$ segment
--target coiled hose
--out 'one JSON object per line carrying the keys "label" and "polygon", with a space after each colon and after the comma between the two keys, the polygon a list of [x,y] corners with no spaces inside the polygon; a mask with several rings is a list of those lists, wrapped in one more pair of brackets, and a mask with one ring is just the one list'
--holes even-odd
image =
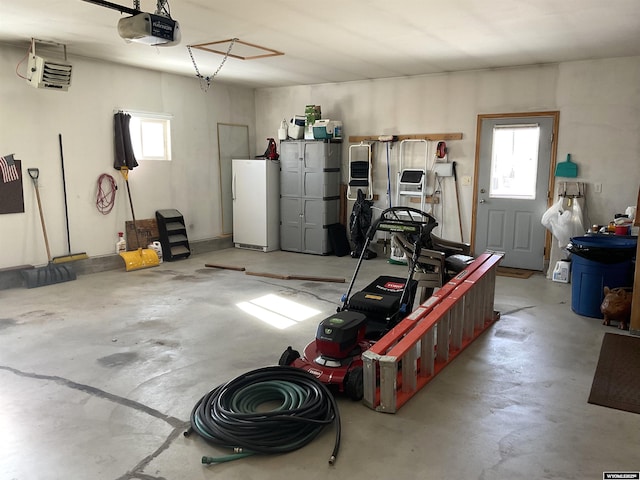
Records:
{"label": "coiled hose", "polygon": [[[202,464],[226,462],[254,454],[286,453],[300,448],[310,443],[328,424],[335,423],[336,439],[329,463],[333,466],[340,446],[341,429],[339,412],[335,399],[327,387],[305,371],[288,366],[271,366],[249,372],[213,389],[196,403],[191,413],[191,427],[184,435],[188,436],[193,430],[207,441],[215,445],[234,449],[235,454],[219,457],[202,457]],[[279,406],[271,410],[259,412],[259,407],[268,402],[280,402]]]}

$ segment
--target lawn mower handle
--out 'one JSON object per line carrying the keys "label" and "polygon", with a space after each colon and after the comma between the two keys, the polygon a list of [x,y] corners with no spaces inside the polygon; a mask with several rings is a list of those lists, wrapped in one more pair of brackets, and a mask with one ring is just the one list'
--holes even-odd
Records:
{"label": "lawn mower handle", "polygon": [[[352,277],[347,291],[342,297],[342,307],[337,310],[346,310],[354,284],[366,252],[377,231],[381,221],[394,220],[400,222],[405,221],[399,217],[398,212],[401,212],[408,217],[407,224],[418,224],[422,226],[427,225],[432,221],[437,225],[437,222],[434,217],[427,213],[411,207],[401,206],[386,208],[380,215],[376,221],[372,223],[367,232],[364,246],[363,247],[354,273]],[[419,255],[419,240],[420,236],[418,236],[413,250]],[[421,220],[415,219],[414,216],[418,216]],[[417,260],[418,257],[414,254],[414,260]],[[400,301],[404,299],[404,291]]]}
{"label": "lawn mower handle", "polygon": [[421,218],[427,217],[437,224],[437,222],[433,216],[427,213],[412,207],[402,206],[397,206],[385,209],[374,223],[372,223],[367,233],[367,238],[370,242],[375,235],[381,222],[387,220],[393,220],[401,222],[405,221],[405,219],[400,218],[398,214],[403,214],[408,218],[405,222],[412,224],[420,224],[424,225],[429,223],[431,220],[419,220],[414,218],[414,215],[419,216]]}

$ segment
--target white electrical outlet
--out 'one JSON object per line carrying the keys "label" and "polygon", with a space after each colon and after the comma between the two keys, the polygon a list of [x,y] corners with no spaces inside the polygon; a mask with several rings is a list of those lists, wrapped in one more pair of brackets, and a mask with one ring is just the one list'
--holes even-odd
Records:
{"label": "white electrical outlet", "polygon": [[594,189],[595,193],[601,193],[602,191],[602,184],[600,183],[595,183],[594,185]]}
{"label": "white electrical outlet", "polygon": [[469,176],[462,176],[461,181],[462,186],[470,186],[471,184],[471,177]]}

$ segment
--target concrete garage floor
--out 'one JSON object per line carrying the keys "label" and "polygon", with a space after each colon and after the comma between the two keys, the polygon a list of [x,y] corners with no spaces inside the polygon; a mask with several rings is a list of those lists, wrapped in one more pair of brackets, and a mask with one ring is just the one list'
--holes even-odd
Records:
{"label": "concrete garage floor", "polygon": [[[75,281],[28,290],[20,288],[0,291],[0,476],[3,480],[104,479],[307,479],[598,479],[604,470],[639,470],[640,416],[586,403],[604,332],[619,333],[615,328],[602,326],[599,320],[576,315],[570,310],[571,286],[552,282],[539,273],[527,280],[497,277],[495,306],[503,316],[395,415],[378,413],[347,399],[339,399],[342,422],[342,447],[334,467],[327,464],[335,436],[329,427],[310,446],[282,456],[256,456],[213,466],[202,466],[200,456],[223,454],[195,435],[187,439],[182,435],[195,401],[214,387],[248,371],[275,363],[288,344],[300,349],[313,338],[318,321],[335,311],[347,284],[284,280],[245,275],[241,272],[204,268],[206,262],[242,265],[253,270],[350,278],[356,262],[352,258],[323,257],[281,252],[263,253],[229,248],[134,272],[121,270],[81,276]],[[238,304],[272,293],[318,310],[318,314],[280,331],[238,308]],[[404,276],[405,270],[380,258],[364,262],[356,287],[361,288],[382,273]]]}

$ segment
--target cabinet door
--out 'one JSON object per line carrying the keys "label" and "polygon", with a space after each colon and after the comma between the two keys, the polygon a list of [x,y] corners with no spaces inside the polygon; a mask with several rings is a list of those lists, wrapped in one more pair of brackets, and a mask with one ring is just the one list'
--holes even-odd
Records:
{"label": "cabinet door", "polygon": [[340,171],[332,171],[328,172],[324,171],[310,171],[308,170],[304,172],[303,187],[304,197],[309,198],[322,199],[329,200],[327,199],[339,198],[340,182]]}
{"label": "cabinet door", "polygon": [[302,234],[303,240],[302,251],[309,253],[315,253],[320,254],[324,253],[322,248],[323,240],[323,223],[322,225],[324,201],[317,199],[303,199],[303,211]]}
{"label": "cabinet door", "polygon": [[334,143],[323,141],[308,141],[310,142],[305,142],[303,155],[305,160],[304,168],[314,170],[335,170],[341,168],[341,143]]}
{"label": "cabinet door", "polygon": [[301,226],[302,222],[301,211],[301,199],[294,197],[285,197],[283,196],[280,201],[280,213],[281,217],[280,234],[280,247],[282,250],[300,252],[302,249],[302,231]]}
{"label": "cabinet door", "polygon": [[327,143],[321,142],[305,142],[302,146],[304,150],[301,178],[302,184],[302,196],[309,198],[314,198],[321,199],[324,195],[326,180],[325,170],[327,147]]}
{"label": "cabinet door", "polygon": [[281,142],[280,151],[280,192],[283,197],[298,197],[302,196],[301,172],[302,168],[302,156],[300,142],[291,141]]}
{"label": "cabinet door", "polygon": [[324,171],[323,169],[325,157],[324,152],[325,143],[321,142],[308,142],[303,145],[304,150],[303,163],[301,175],[303,196],[307,198],[322,198],[323,175]]}
{"label": "cabinet door", "polygon": [[325,168],[326,158],[326,148],[328,144],[322,141],[313,141],[309,142],[305,142],[301,145],[304,151],[302,152],[304,161],[303,169],[314,171],[322,170]]}
{"label": "cabinet door", "polygon": [[306,253],[325,254],[330,252],[330,245],[328,239],[328,225],[332,224],[337,222],[337,208],[339,204],[339,200],[327,201],[320,199],[302,199],[302,210],[303,214],[302,221],[302,251]]}

